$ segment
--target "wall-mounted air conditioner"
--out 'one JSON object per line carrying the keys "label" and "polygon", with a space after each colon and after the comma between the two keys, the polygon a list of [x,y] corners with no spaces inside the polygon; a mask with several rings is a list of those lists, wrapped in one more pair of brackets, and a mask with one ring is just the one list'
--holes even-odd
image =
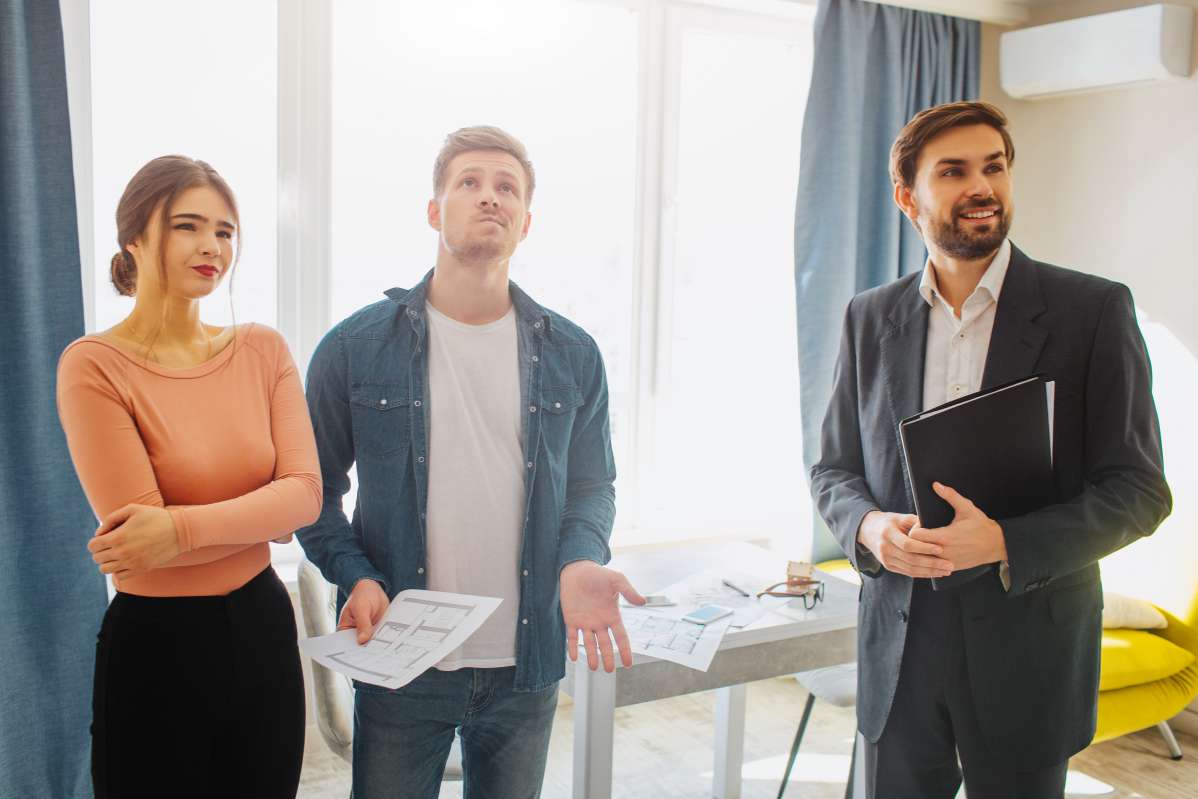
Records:
{"label": "wall-mounted air conditioner", "polygon": [[1000,79],[1003,90],[1014,99],[1039,99],[1065,94],[1095,91],[1188,76],[1190,71],[1193,12],[1191,8],[1170,4],[1153,4],[1120,11],[1005,32],[1000,37]]}

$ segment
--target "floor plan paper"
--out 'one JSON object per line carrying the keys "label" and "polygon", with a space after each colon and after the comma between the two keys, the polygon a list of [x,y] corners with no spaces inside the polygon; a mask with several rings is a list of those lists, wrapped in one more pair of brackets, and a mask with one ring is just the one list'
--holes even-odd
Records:
{"label": "floor plan paper", "polygon": [[[664,608],[675,616],[682,616],[704,605],[713,604],[728,608],[734,611],[730,626],[736,628],[748,626],[769,611],[786,603],[786,598],[745,596],[735,588],[727,585],[726,581],[748,592],[754,592],[763,588],[761,579],[741,572],[708,569],[694,574],[667,587],[651,592],[668,596],[676,605]],[[622,611],[635,606],[622,604]]]}
{"label": "floor plan paper", "polygon": [[624,608],[622,612],[624,626],[629,637],[633,653],[670,661],[700,671],[707,671],[731,623],[731,617],[726,617],[706,625],[697,624],[681,619],[673,612],[661,612],[656,609]]}
{"label": "floor plan paper", "polygon": [[400,592],[393,600],[370,640],[359,647],[356,630],[342,630],[329,635],[299,641],[300,651],[330,669],[360,681],[392,689],[406,685],[464,643],[498,607],[502,600],[498,598],[411,589]]}

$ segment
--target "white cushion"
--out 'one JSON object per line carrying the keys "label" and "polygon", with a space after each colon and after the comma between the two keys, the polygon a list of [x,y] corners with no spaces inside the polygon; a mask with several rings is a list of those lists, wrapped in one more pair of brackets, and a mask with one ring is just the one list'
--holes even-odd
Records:
{"label": "white cushion", "polygon": [[818,699],[840,707],[851,707],[855,705],[857,685],[857,663],[853,662],[798,673],[794,675],[801,685]]}
{"label": "white cushion", "polygon": [[1147,601],[1109,592],[1104,594],[1104,607],[1102,616],[1103,628],[1144,629],[1162,629],[1167,627],[1167,620],[1161,612]]}

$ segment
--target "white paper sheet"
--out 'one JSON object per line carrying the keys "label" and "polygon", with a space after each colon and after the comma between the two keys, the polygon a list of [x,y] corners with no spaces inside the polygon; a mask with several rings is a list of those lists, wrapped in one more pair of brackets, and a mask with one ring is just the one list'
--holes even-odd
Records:
{"label": "white paper sheet", "polygon": [[[714,604],[732,609],[734,613],[730,626],[736,628],[748,626],[772,609],[785,604],[789,600],[772,597],[756,598],[755,593],[767,586],[758,578],[738,571],[709,569],[694,574],[663,589],[651,593],[668,595],[676,604],[661,609],[668,611],[682,610],[672,615],[682,616],[703,605]],[[750,594],[747,598],[735,588],[728,586],[724,580]],[[636,606],[622,604],[623,609]]]}
{"label": "white paper sheet", "polygon": [[[720,569],[707,569],[652,593],[665,595],[675,602],[673,606],[650,608],[623,605],[621,611],[634,653],[671,661],[690,668],[706,672],[728,629],[748,626],[770,610],[785,604],[789,600],[769,597],[756,598],[754,593],[764,587],[761,578],[740,572]],[[681,620],[683,616],[704,605],[717,605],[734,610],[733,615],[707,625],[698,625]],[[735,588],[725,584],[725,580],[753,595],[747,597]]]}
{"label": "white paper sheet", "polygon": [[1048,415],[1050,453],[1050,463],[1053,462],[1054,450],[1054,433],[1055,411],[1055,381],[1047,381],[1045,385]]}
{"label": "white paper sheet", "polygon": [[670,661],[694,669],[706,672],[731,623],[731,617],[726,617],[706,625],[695,624],[681,619],[673,608],[658,609],[627,608],[622,610],[623,622],[631,643],[633,653]]}
{"label": "white paper sheet", "polygon": [[503,601],[498,598],[409,589],[398,594],[377,626],[371,639],[361,646],[357,644],[357,630],[342,630],[329,635],[299,641],[300,651],[330,669],[360,681],[392,689],[406,685],[463,644]]}

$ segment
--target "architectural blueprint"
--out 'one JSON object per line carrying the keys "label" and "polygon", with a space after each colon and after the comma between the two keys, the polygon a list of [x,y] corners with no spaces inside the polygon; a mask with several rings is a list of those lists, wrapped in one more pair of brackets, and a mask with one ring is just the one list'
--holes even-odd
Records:
{"label": "architectural blueprint", "polygon": [[356,630],[342,630],[329,635],[300,640],[301,651],[326,667],[360,681],[393,689],[402,687],[447,656],[469,638],[503,601],[497,598],[410,589],[398,593],[367,643],[358,646]]}
{"label": "architectural blueprint", "polygon": [[769,611],[784,604],[787,600],[770,597],[756,598],[755,593],[769,583],[759,578],[741,571],[729,569],[708,569],[696,573],[659,591],[670,596],[685,613],[703,605],[712,604],[723,606],[734,611],[730,625],[733,629],[748,626]]}
{"label": "architectural blueprint", "polygon": [[664,612],[655,609],[623,608],[621,612],[625,629],[629,637],[633,653],[670,661],[700,671],[707,670],[731,623],[731,617],[726,617],[706,625],[697,624],[682,620],[674,608]]}

